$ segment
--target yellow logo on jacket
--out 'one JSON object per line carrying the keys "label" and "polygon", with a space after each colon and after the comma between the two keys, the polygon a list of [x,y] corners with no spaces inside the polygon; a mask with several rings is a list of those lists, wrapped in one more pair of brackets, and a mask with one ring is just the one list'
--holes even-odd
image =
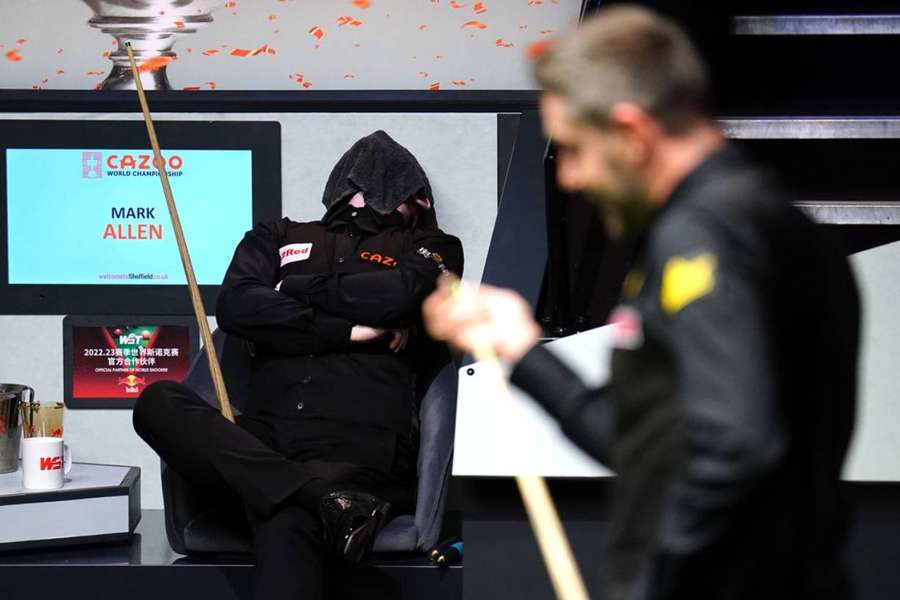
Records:
{"label": "yellow logo on jacket", "polygon": [[687,259],[679,256],[669,259],[665,264],[660,295],[661,306],[666,313],[673,314],[678,312],[691,303],[709,294],[715,288],[715,274],[717,258],[708,252],[691,259]]}

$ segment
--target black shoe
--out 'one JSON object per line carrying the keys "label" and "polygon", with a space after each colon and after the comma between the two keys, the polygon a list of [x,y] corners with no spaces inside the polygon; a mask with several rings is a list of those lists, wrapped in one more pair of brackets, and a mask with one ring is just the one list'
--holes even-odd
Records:
{"label": "black shoe", "polygon": [[338,556],[353,564],[358,563],[373,546],[376,535],[383,525],[391,504],[369,494],[360,492],[338,491],[324,496],[319,503],[319,511],[324,527],[324,541]]}

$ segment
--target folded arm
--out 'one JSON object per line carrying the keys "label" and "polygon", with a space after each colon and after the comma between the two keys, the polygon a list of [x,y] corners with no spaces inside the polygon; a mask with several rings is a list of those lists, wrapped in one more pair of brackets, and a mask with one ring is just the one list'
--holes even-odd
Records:
{"label": "folded arm", "polygon": [[238,246],[225,276],[216,307],[217,323],[223,330],[254,342],[260,349],[285,354],[320,354],[346,349],[350,343],[350,333],[353,323],[311,306],[274,289],[278,276],[279,266],[278,243],[274,225],[260,224],[246,234]]}
{"label": "folded arm", "polygon": [[377,272],[356,274],[339,273],[287,276],[280,286],[281,292],[302,303],[359,324],[387,328],[402,328],[415,323],[419,317],[421,305],[427,295],[434,290],[437,278],[444,272],[462,273],[463,265],[462,245],[456,237],[436,231],[422,236],[414,242],[411,250],[399,258],[396,267]]}

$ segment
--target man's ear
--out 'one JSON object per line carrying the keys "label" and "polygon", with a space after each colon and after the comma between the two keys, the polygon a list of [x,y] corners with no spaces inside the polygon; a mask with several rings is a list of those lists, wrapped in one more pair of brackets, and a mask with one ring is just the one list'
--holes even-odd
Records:
{"label": "man's ear", "polygon": [[636,104],[628,102],[621,102],[614,105],[609,112],[609,120],[621,136],[623,151],[631,164],[644,164],[649,161],[657,141],[662,132],[658,123],[641,107]]}

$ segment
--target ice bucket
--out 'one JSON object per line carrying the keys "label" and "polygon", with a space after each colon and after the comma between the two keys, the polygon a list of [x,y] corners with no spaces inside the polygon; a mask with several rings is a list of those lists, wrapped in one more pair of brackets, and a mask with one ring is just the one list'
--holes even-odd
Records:
{"label": "ice bucket", "polygon": [[34,390],[28,386],[17,384],[0,384],[0,474],[17,471],[20,440],[22,436],[20,413],[20,405],[24,402],[32,402],[34,395]]}

